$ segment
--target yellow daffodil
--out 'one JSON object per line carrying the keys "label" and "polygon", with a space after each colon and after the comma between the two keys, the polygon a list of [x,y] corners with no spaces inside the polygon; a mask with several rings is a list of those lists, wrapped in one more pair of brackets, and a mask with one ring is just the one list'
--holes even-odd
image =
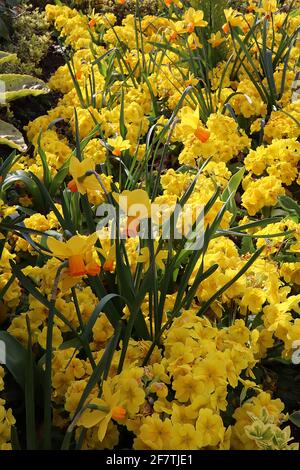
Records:
{"label": "yellow daffodil", "polygon": [[178,21],[170,25],[170,32],[168,38],[171,43],[175,42],[180,34],[184,33],[185,31],[185,23],[182,21]]}
{"label": "yellow daffodil", "polygon": [[151,203],[148,195],[146,191],[137,189],[137,190],[130,191],[126,190],[121,193],[113,193],[113,196],[120,208],[127,218],[127,236],[132,237],[136,236],[140,222],[141,220],[151,218]]}
{"label": "yellow daffodil", "polygon": [[62,260],[68,260],[68,272],[71,277],[80,277],[88,274],[89,275],[94,276],[98,274],[100,270],[100,266],[98,264],[93,258],[91,254],[94,245],[97,240],[97,232],[89,236],[75,235],[66,242],[59,241],[55,238],[49,237],[47,241],[48,248],[49,248],[53,255]]}
{"label": "yellow daffodil", "polygon": [[79,161],[76,157],[72,156],[70,161],[69,172],[74,179],[68,184],[68,188],[73,192],[79,192],[84,195],[88,190],[101,190],[100,184],[94,175],[86,176],[86,173],[90,171],[95,171],[95,164],[92,160],[88,159],[82,160],[84,161]]}
{"label": "yellow daffodil", "polygon": [[96,26],[97,22],[95,18],[92,18],[89,22],[89,26],[90,28],[94,28]]}
{"label": "yellow daffodil", "polygon": [[187,107],[182,110],[181,122],[183,129],[192,134],[203,143],[207,142],[210,137],[210,133],[203,125],[199,117],[199,106],[195,111]]}
{"label": "yellow daffodil", "polygon": [[203,20],[204,16],[204,14],[202,10],[197,10],[197,11],[193,8],[189,8],[185,14],[184,15],[184,20],[186,27],[186,31],[189,33],[193,33],[195,29],[195,27],[206,27],[208,23],[206,23],[208,22]]}
{"label": "yellow daffodil", "polygon": [[130,149],[131,145],[129,141],[128,140],[124,140],[122,137],[118,136],[119,137],[107,139],[107,143],[113,148],[112,154],[115,156],[120,157],[123,151]]}
{"label": "yellow daffodil", "polygon": [[242,15],[237,11],[232,8],[228,8],[230,9],[225,9],[224,12],[226,19],[227,22],[224,24],[222,28],[225,34],[228,34],[230,30],[230,26],[233,27],[238,27],[243,28],[244,24],[244,19]]}
{"label": "yellow daffodil", "polygon": [[270,15],[271,13],[275,13],[278,9],[277,2],[277,0],[263,0],[262,3],[262,11],[267,14]]}
{"label": "yellow daffodil", "polygon": [[190,33],[188,37],[188,44],[190,48],[191,49],[193,50],[198,49],[203,47],[199,40],[198,36],[194,33]]}
{"label": "yellow daffodil", "polygon": [[164,0],[165,5],[169,8],[171,5],[175,5],[179,7],[183,6],[181,5],[183,4],[179,1],[181,0]]}
{"label": "yellow daffodil", "polygon": [[116,244],[110,245],[110,241],[107,242],[109,242],[109,246],[108,247],[104,246],[104,241],[102,241],[102,248],[101,248],[96,251],[99,251],[105,259],[105,261],[103,265],[103,270],[106,272],[113,272],[115,268],[116,258]]}
{"label": "yellow daffodil", "polygon": [[212,34],[210,39],[207,41],[213,46],[211,47],[216,48],[220,46],[226,39],[222,37],[221,33],[219,30],[216,34]]}
{"label": "yellow daffodil", "polygon": [[122,401],[119,391],[113,393],[108,383],[104,381],[103,386],[102,398],[94,398],[89,404],[89,408],[84,411],[78,420],[77,424],[88,429],[98,425],[98,437],[100,442],[102,442],[105,436],[109,424],[111,420],[120,421],[124,420],[126,413],[125,408],[121,405]]}

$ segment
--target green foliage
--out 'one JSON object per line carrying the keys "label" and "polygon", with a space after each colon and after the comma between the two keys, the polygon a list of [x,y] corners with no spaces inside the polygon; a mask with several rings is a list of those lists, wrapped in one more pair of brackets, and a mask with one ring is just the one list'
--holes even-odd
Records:
{"label": "green foliage", "polygon": [[0,144],[2,145],[6,145],[12,148],[14,148],[20,151],[25,151],[27,147],[24,140],[23,136],[13,125],[6,122],[2,120],[0,120]]}
{"label": "green foliage", "polygon": [[216,32],[220,30],[222,26],[225,22],[225,17],[223,12],[225,8],[228,8],[229,0],[193,0],[189,3],[196,9],[202,9],[204,13],[204,17],[209,23],[209,27],[212,32]]}
{"label": "green foliage", "polygon": [[[1,87],[0,94],[0,101],[3,106],[7,106],[12,101],[28,96],[36,96],[50,92],[45,83],[41,80],[28,75],[1,73],[0,78]],[[0,144],[9,146],[22,152],[28,149],[22,135],[15,126],[0,119]],[[1,51],[0,54],[0,61],[5,62],[11,61],[15,62],[16,58],[15,54],[6,53]]]}
{"label": "green foliage", "polygon": [[20,73],[33,74],[38,76],[42,75],[41,63],[47,54],[51,41],[51,37],[48,23],[45,18],[45,14],[37,9],[32,10],[29,6],[22,5],[18,11],[14,10],[10,10],[10,14],[9,23],[11,31],[9,36],[4,37],[1,48],[7,52],[17,54],[18,60],[5,66],[4,71],[12,73]]}
{"label": "green foliage", "polygon": [[0,91],[0,101],[7,103],[30,95],[32,96],[36,96],[47,93],[49,90],[45,83],[41,80],[33,77],[29,75],[17,74],[6,74],[0,74],[0,81],[4,87],[4,92]]}

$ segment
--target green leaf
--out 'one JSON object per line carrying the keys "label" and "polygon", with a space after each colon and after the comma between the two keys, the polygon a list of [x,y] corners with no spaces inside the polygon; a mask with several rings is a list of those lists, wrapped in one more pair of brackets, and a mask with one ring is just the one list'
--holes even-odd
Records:
{"label": "green leaf", "polygon": [[16,149],[21,152],[25,152],[27,150],[27,146],[25,142],[24,138],[21,132],[14,126],[2,120],[0,120],[0,144],[2,145],[6,145],[12,148]]}
{"label": "green leaf", "polygon": [[38,137],[38,142],[37,140],[38,146],[38,152],[40,156],[42,162],[43,170],[43,176],[45,185],[48,190],[50,186],[52,182],[52,180],[51,173],[48,165],[47,158],[45,151],[42,149],[41,145],[41,141],[42,131],[41,131]]}
{"label": "green leaf", "polygon": [[247,389],[248,388],[244,387],[243,388],[240,395],[240,407],[245,400],[247,395]]}
{"label": "green leaf", "polygon": [[5,22],[4,21],[0,15],[0,37],[5,39],[5,40],[9,41],[10,37],[9,36],[9,32]]}
{"label": "green leaf", "polygon": [[104,297],[101,300],[97,305],[94,310],[89,319],[84,330],[82,337],[89,341],[92,330],[101,312],[102,312],[106,313],[107,317],[112,319],[113,317],[112,325],[116,327],[120,319],[120,317],[114,318],[114,317],[113,313],[108,315],[105,311],[105,309],[107,310],[106,306],[113,298],[117,297],[121,298],[122,297],[117,294],[109,294]]}
{"label": "green leaf", "polygon": [[12,426],[11,429],[11,441],[12,449],[13,451],[18,450],[22,450],[21,447],[19,440],[19,439],[16,427],[14,426]]}
{"label": "green leaf", "polygon": [[49,89],[45,83],[41,80],[37,78],[33,77],[29,75],[13,74],[0,74],[0,82],[1,86],[0,97],[0,101],[7,103],[11,101],[31,95],[36,96],[49,93]]}
{"label": "green leaf", "polygon": [[289,416],[289,420],[295,425],[299,428],[300,428],[300,410],[296,411]]}
{"label": "green leaf", "polygon": [[17,59],[17,55],[13,53],[2,51],[0,51],[0,65],[1,65],[8,62],[15,62]]}
{"label": "green leaf", "polygon": [[59,188],[68,174],[69,172],[69,168],[70,158],[64,162],[64,163],[58,171],[56,175],[54,177],[51,183],[49,188],[49,192],[52,197],[55,196]]}
{"label": "green leaf", "polygon": [[[115,331],[114,336],[110,340],[101,359],[93,371],[84,390],[82,394],[75,413],[74,414],[75,417],[74,420],[69,427],[66,433],[61,449],[66,450],[69,448],[72,437],[73,431],[76,424],[76,419],[79,417],[90,394],[96,385],[100,383],[107,378],[113,357],[115,351],[119,341],[121,332],[121,327],[119,324]],[[100,394],[102,389],[100,385]]]}
{"label": "green leaf", "polygon": [[236,193],[238,188],[239,187],[245,173],[245,168],[243,168],[233,175],[229,182],[227,186],[224,190],[220,199],[224,202],[231,196],[233,197]]}
{"label": "green leaf", "polygon": [[296,17],[300,15],[300,8],[298,8],[296,9],[290,13],[291,18],[292,17]]}
{"label": "green leaf", "polygon": [[16,276],[12,275],[9,280],[8,280],[4,286],[0,291],[0,302],[1,302],[4,296],[12,284],[13,284],[15,277]]}
{"label": "green leaf", "polygon": [[[45,297],[41,293],[34,284],[29,277],[25,276],[21,269],[13,262],[11,262],[11,267],[13,272],[19,281],[23,288],[29,292],[32,296],[48,309],[50,308],[50,301]],[[64,323],[70,330],[74,335],[76,337],[80,340],[80,337],[72,325],[64,315],[55,308],[55,313],[58,318],[64,322]]]}
{"label": "green leaf", "polygon": [[33,198],[34,203],[37,210],[42,211],[45,209],[44,201],[41,193],[37,185],[32,179],[29,174],[22,170],[15,171],[17,172],[9,174],[4,181],[1,188],[1,193],[4,194],[13,185],[18,182],[22,182],[26,188]]}
{"label": "green leaf", "polygon": [[25,399],[26,421],[26,434],[27,450],[35,450],[37,447],[36,437],[35,416],[35,398],[34,375],[34,360],[32,350],[32,339],[31,332],[30,323],[28,315],[26,315],[26,320],[28,335],[28,343],[26,359],[25,380]]}
{"label": "green leaf", "polygon": [[54,202],[49,193],[45,187],[36,175],[31,172],[29,172],[29,174],[32,179],[35,183],[40,192],[41,195],[43,199],[43,210],[45,210],[45,206],[48,205],[54,213],[60,224],[64,229],[72,231],[64,219],[61,215]]}
{"label": "green leaf", "polygon": [[16,150],[13,150],[11,153],[4,161],[1,165],[0,168],[0,173],[2,177],[3,181],[4,180],[11,169],[12,167],[17,161],[21,156],[22,155],[16,155]]}
{"label": "green leaf", "polygon": [[27,359],[27,353],[25,349],[20,342],[6,331],[0,331],[0,339],[5,345],[5,355],[6,353],[5,361],[5,365],[16,381],[24,391],[25,389],[26,369]]}
{"label": "green leaf", "polygon": [[285,210],[292,215],[296,215],[299,219],[300,217],[300,206],[294,200],[287,196],[281,196],[278,198],[280,206]]}
{"label": "green leaf", "polygon": [[[233,41],[233,44],[237,57],[241,58],[243,52],[251,66],[251,68],[246,66],[240,58],[241,67],[242,66],[246,73],[257,90],[263,101],[264,102],[268,103],[269,97],[267,90],[263,83],[262,79],[261,79],[259,70],[256,65],[250,52],[247,47],[246,42],[241,39],[237,31],[233,28],[230,29]],[[236,41],[240,47],[239,51],[236,45]],[[250,31],[254,30],[253,26]],[[253,70],[254,74],[252,73],[251,69]],[[253,35],[255,34],[253,31]]]}
{"label": "green leaf", "polygon": [[125,122],[125,112],[124,93],[124,89],[122,88],[121,100],[120,119],[120,133],[122,138],[126,140],[127,130]]}
{"label": "green leaf", "polygon": [[257,250],[254,254],[247,262],[239,272],[227,283],[212,296],[201,308],[198,313],[199,316],[204,315],[210,307],[212,303],[216,300],[238,280],[242,275],[246,273],[249,268],[259,257],[265,248],[265,246],[263,246]]}

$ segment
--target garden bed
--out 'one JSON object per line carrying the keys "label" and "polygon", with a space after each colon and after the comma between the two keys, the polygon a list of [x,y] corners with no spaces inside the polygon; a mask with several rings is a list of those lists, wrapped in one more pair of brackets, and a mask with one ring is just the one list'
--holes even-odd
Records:
{"label": "garden bed", "polygon": [[[295,450],[299,449],[300,405],[300,200],[299,1],[253,0],[247,2],[166,0],[154,2],[36,2],[30,7],[6,5],[3,22],[11,13],[14,19],[3,44],[0,60],[2,86],[0,188],[0,449],[165,450]],[[31,46],[24,50],[24,37],[29,37]]]}

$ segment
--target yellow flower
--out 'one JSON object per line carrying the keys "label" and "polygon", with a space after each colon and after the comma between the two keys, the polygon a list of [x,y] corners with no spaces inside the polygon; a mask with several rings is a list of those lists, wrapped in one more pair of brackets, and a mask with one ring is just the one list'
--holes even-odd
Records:
{"label": "yellow flower", "polygon": [[127,218],[127,224],[126,235],[130,237],[136,236],[138,231],[138,227],[141,220],[151,218],[151,203],[147,192],[143,190],[138,189],[132,191],[126,190],[121,193],[114,193],[112,194],[114,198],[118,204],[121,210]]}
{"label": "yellow flower", "polygon": [[192,401],[203,394],[205,395],[205,387],[206,387],[205,383],[201,381],[197,375],[188,374],[184,376],[179,375],[174,381],[172,386],[176,393],[175,397],[181,402]]}
{"label": "yellow flower", "polygon": [[[158,242],[156,241],[155,240],[154,244],[155,262],[158,268],[162,270],[166,269],[165,268],[164,261],[167,260],[168,256],[168,252],[167,250],[163,250],[157,251],[158,247]],[[149,247],[145,247],[141,249],[140,254],[137,261],[140,263],[144,263],[145,270],[148,271],[150,266],[151,256]]]}
{"label": "yellow flower", "polygon": [[145,393],[143,389],[139,386],[136,380],[132,378],[133,379],[125,379],[118,382],[118,390],[122,399],[123,404],[129,414],[134,415],[138,413],[140,406],[144,403],[145,399]]}
{"label": "yellow flower", "polygon": [[268,14],[275,13],[278,9],[277,4],[277,0],[263,0],[262,3],[262,8],[263,12],[267,13]]}
{"label": "yellow flower", "polygon": [[72,156],[70,161],[69,172],[74,179],[68,184],[68,188],[73,192],[79,192],[82,194],[86,194],[87,190],[101,190],[100,184],[96,178],[95,175],[85,176],[87,172],[91,171],[95,171],[95,163],[89,159],[86,159],[80,162],[76,157]]}
{"label": "yellow flower", "polygon": [[192,404],[187,406],[186,404],[182,405],[178,405],[177,403],[173,401],[172,406],[172,414],[171,419],[173,424],[179,423],[180,425],[185,424],[195,424],[196,420],[198,416],[198,411],[197,407],[194,406],[194,400]]}
{"label": "yellow flower", "polygon": [[193,8],[189,8],[186,12],[184,16],[184,20],[186,27],[186,31],[189,33],[193,33],[195,29],[195,27],[203,27],[207,26],[208,22],[203,20],[204,16],[204,14],[202,10],[197,11]]}
{"label": "yellow flower", "polygon": [[226,384],[226,375],[227,377],[224,361],[214,353],[209,353],[197,366],[195,369],[195,373],[198,377],[205,385],[206,389],[212,392],[218,387]]}
{"label": "yellow flower", "polygon": [[112,154],[115,156],[120,157],[123,151],[130,149],[131,145],[129,141],[127,140],[122,140],[124,139],[120,136],[117,137],[108,139],[107,143],[113,148]]}
{"label": "yellow flower", "polygon": [[103,388],[102,398],[94,398],[89,404],[90,408],[85,410],[80,417],[77,423],[78,426],[82,426],[88,429],[98,425],[98,437],[100,442],[102,442],[106,434],[108,426],[111,420],[121,421],[125,418],[126,410],[121,404],[120,392],[118,391],[113,394],[108,383],[104,381]]}
{"label": "yellow flower", "polygon": [[256,288],[251,288],[249,287],[246,291],[240,303],[241,307],[244,307],[244,309],[248,308],[251,312],[255,314],[259,313],[262,309],[262,307],[266,300],[266,294],[262,289]]}
{"label": "yellow flower", "polygon": [[[53,325],[53,331],[52,346],[54,349],[58,349],[59,347],[63,342],[63,338],[60,330],[57,326]],[[41,333],[40,333],[38,337],[38,341],[42,348],[46,350],[47,336],[48,327],[44,327]]]}
{"label": "yellow flower", "polygon": [[206,129],[204,127],[199,117],[199,106],[194,112],[191,108],[185,107],[182,111],[181,123],[183,128],[186,132],[191,133],[198,139],[203,143],[207,142],[210,136],[210,132]]}
{"label": "yellow flower", "polygon": [[116,244],[110,245],[110,241],[108,240],[109,244],[104,246],[104,240],[102,240],[102,248],[97,249],[102,255],[105,259],[105,261],[103,265],[103,270],[106,272],[113,272],[115,268],[116,260]]}
{"label": "yellow flower", "polygon": [[204,408],[199,411],[199,413],[196,425],[196,429],[200,437],[200,447],[215,446],[223,440],[225,431],[222,419],[219,415],[213,413],[212,409]]}
{"label": "yellow flower", "polygon": [[149,197],[146,191],[139,189],[131,191],[126,190],[121,193],[113,193],[114,198],[120,207],[125,213],[128,216],[136,216],[136,210],[135,205],[141,206],[137,209],[140,210],[141,208],[141,213],[138,213],[138,219],[146,218],[150,217],[151,211],[151,205]]}
{"label": "yellow flower", "polygon": [[63,260],[68,260],[68,274],[72,277],[80,277],[87,274],[93,276],[97,275],[100,271],[100,267],[97,262],[92,260],[89,255],[91,254],[94,245],[98,238],[97,233],[95,233],[89,236],[75,235],[66,242],[59,241],[55,238],[49,237],[47,241],[47,245],[53,256]]}
{"label": "yellow flower", "polygon": [[230,9],[225,9],[224,12],[227,21],[228,22],[223,25],[223,30],[225,34],[228,34],[230,30],[230,26],[233,27],[239,27],[243,28],[244,24],[244,20],[242,15],[237,11],[232,8],[228,8]]}
{"label": "yellow flower", "polygon": [[220,46],[226,39],[222,37],[221,32],[219,31],[215,34],[213,33],[208,41],[212,46],[214,48],[216,48]]}
{"label": "yellow flower", "polygon": [[172,440],[172,449],[177,450],[194,450],[198,449],[201,445],[201,438],[200,433],[196,431],[195,427],[190,424],[180,424],[178,423],[174,425],[174,436]]}
{"label": "yellow flower", "polygon": [[194,50],[198,48],[202,48],[203,47],[199,40],[198,36],[194,33],[191,33],[188,37],[188,44],[191,49]]}
{"label": "yellow flower", "polygon": [[171,446],[171,442],[173,435],[173,427],[171,422],[169,419],[161,420],[157,414],[146,417],[144,423],[140,429],[140,433],[138,437],[151,449],[158,450],[168,450]]}

